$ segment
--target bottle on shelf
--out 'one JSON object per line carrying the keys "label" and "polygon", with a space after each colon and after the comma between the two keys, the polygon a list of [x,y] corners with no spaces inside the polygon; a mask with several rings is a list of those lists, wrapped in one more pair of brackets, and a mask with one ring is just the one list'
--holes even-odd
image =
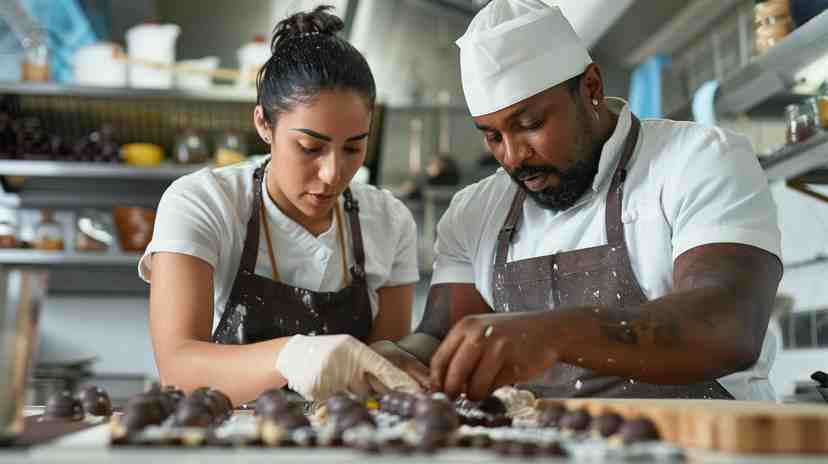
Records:
{"label": "bottle on shelf", "polygon": [[4,249],[15,248],[17,247],[18,222],[16,212],[15,210],[8,208],[0,208],[0,248]]}
{"label": "bottle on shelf", "polygon": [[817,107],[819,123],[822,129],[828,130],[828,79],[820,86],[819,93],[816,99],[816,103]]}
{"label": "bottle on shelf", "polygon": [[815,127],[813,123],[813,119],[810,119],[807,114],[802,111],[799,105],[794,104],[786,106],[785,111],[787,127],[786,134],[786,144],[793,144],[800,143],[811,137],[815,132]]}
{"label": "bottle on shelf", "polygon": [[36,226],[35,231],[34,248],[38,250],[49,251],[64,251],[64,232],[61,224],[56,221],[54,215],[54,211],[50,209],[41,209],[41,221]]}

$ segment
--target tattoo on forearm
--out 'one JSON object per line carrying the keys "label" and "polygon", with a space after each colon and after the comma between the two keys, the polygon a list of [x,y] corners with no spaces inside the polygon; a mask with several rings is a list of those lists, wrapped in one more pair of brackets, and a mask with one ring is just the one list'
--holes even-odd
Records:
{"label": "tattoo on forearm", "polygon": [[[682,338],[678,322],[671,317],[649,318],[630,310],[613,309],[604,311],[604,317],[600,325],[601,332],[607,340],[626,345],[637,345],[649,341],[657,346],[666,348],[676,346]],[[607,316],[608,311],[611,315]]]}

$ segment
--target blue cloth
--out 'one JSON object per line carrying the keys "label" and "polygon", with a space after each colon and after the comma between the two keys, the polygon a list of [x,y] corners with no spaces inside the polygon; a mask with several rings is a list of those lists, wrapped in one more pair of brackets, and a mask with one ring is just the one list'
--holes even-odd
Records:
{"label": "blue cloth", "polygon": [[654,55],[636,68],[633,72],[631,79],[629,97],[630,108],[633,113],[640,118],[660,118],[663,116],[662,109],[662,71],[665,66],[669,66],[670,62],[669,58],[661,55]]}
{"label": "blue cloth", "polygon": [[[57,82],[71,82],[73,78],[73,56],[78,49],[89,44],[94,43],[97,39],[84,12],[76,0],[0,0],[1,1],[19,1],[35,22],[46,32],[49,57],[50,79]],[[0,51],[3,55],[0,59],[0,80],[20,80],[20,61],[23,51],[20,45],[20,38],[15,36],[6,23],[0,19]]]}
{"label": "blue cloth", "polygon": [[715,101],[715,96],[720,84],[716,79],[706,82],[699,87],[694,94],[692,102],[692,109],[694,120],[699,123],[711,126],[716,126]]}

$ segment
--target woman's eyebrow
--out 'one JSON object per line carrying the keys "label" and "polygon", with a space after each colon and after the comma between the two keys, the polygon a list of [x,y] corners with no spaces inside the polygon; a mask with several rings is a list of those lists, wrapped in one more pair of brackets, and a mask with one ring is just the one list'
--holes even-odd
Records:
{"label": "woman's eyebrow", "polygon": [[[303,128],[293,128],[291,130],[300,132],[315,138],[328,142],[332,141],[332,137],[309,129]],[[370,134],[367,132],[361,134],[347,138],[345,142],[350,142],[360,140],[365,138]]]}

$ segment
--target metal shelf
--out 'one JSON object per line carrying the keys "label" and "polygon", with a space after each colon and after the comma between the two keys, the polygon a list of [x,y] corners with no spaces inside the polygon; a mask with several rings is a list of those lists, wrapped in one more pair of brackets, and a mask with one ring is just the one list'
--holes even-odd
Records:
{"label": "metal shelf", "polygon": [[765,171],[769,181],[790,179],[809,172],[828,164],[828,132],[823,131],[804,142],[784,147],[772,155],[760,158],[760,163]]}
{"label": "metal shelf", "polygon": [[137,264],[141,255],[124,253],[116,254],[99,253],[91,252],[86,253],[74,252],[53,252],[34,250],[0,250],[0,264],[15,264],[46,265],[53,266],[57,265],[76,266],[133,266],[137,268]]}
{"label": "metal shelf", "polygon": [[98,178],[120,179],[124,178],[162,180],[171,180],[196,171],[207,166],[207,164],[189,165],[180,165],[166,162],[154,167],[139,167],[128,165],[80,162],[42,161],[8,160],[0,160],[0,175],[27,176],[33,177]]}
{"label": "metal shelf", "polygon": [[22,95],[45,96],[97,97],[110,98],[128,98],[145,99],[149,98],[200,101],[250,103],[256,103],[256,94],[254,89],[245,90],[230,86],[215,86],[207,90],[167,89],[142,89],[122,87],[106,87],[67,85],[55,83],[9,82],[0,82],[0,93],[10,93]]}
{"label": "metal shelf", "polygon": [[772,96],[791,88],[795,84],[796,75],[808,65],[828,54],[828,11],[822,13],[797,29],[773,47],[765,54],[756,58],[749,64],[724,81],[720,87],[716,104],[717,113],[739,113],[750,109]]}

